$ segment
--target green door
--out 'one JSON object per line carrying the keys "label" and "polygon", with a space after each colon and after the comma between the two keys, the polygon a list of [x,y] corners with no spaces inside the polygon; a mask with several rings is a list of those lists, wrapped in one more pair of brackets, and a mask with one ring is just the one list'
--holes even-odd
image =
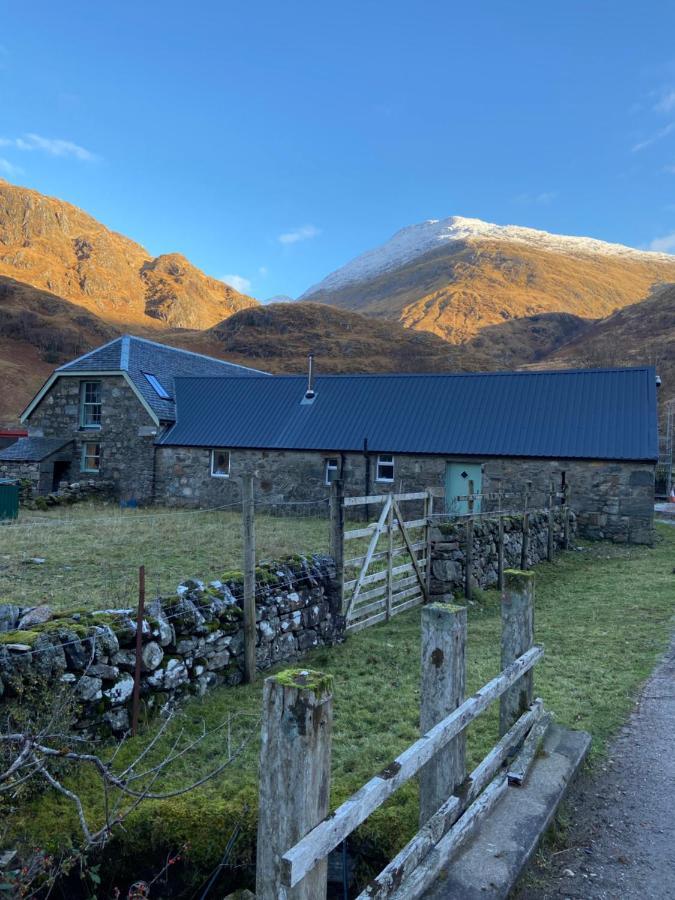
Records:
{"label": "green door", "polygon": [[[469,507],[468,501],[455,499],[459,497],[465,497],[471,493],[480,494],[482,487],[482,471],[480,463],[448,462],[446,466],[445,488],[446,512],[459,515],[468,513]],[[479,512],[481,505],[480,497],[472,503],[474,512]]]}

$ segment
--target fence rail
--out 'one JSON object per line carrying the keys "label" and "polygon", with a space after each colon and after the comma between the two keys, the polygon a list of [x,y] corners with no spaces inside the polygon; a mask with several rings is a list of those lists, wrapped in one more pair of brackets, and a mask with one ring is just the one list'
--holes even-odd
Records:
{"label": "fence rail", "polygon": [[[293,888],[293,898],[319,900],[327,895],[326,857],[397,790],[416,775],[420,775],[420,831],[360,896],[363,898],[414,897],[428,884],[429,874],[418,868],[430,851],[441,842],[445,853],[460,845],[509,787],[503,765],[539,720],[543,710],[541,700],[533,701],[532,670],[545,651],[533,643],[533,617],[534,587],[532,574],[509,570],[502,602],[502,671],[468,699],[464,699],[466,660],[466,609],[435,603],[423,609],[421,719],[423,735],[328,816],[332,711],[332,684],[319,673],[292,671],[266,679],[261,768],[276,775],[261,782],[260,809],[265,811],[259,822],[256,896],[261,900],[275,900]],[[468,726],[496,700],[500,701],[500,740],[465,782],[464,734]],[[468,790],[459,790],[461,783],[469,784]],[[456,707],[447,713],[447,703]]]}

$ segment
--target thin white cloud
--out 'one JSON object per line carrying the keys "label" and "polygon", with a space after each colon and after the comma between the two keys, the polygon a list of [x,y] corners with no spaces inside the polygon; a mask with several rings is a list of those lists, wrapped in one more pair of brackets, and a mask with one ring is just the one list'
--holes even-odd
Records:
{"label": "thin white cloud", "polygon": [[9,147],[22,151],[39,151],[55,157],[72,158],[82,161],[90,162],[97,160],[98,156],[85,148],[71,141],[58,138],[47,138],[35,133],[26,133],[22,137],[14,138],[0,137],[0,146]]}
{"label": "thin white cloud", "polygon": [[675,252],[675,232],[674,232],[662,237],[654,239],[649,245],[649,249],[655,251],[667,253],[671,253]]}
{"label": "thin white cloud", "polygon": [[631,149],[633,153],[638,152],[656,143],[661,140],[669,134],[675,129],[675,122],[671,122],[647,138],[633,145]]}
{"label": "thin white cloud", "polygon": [[669,113],[675,110],[675,90],[669,89],[664,91],[660,99],[653,107],[654,111],[660,113]]}
{"label": "thin white cloud", "polygon": [[221,280],[236,290],[245,293],[249,291],[251,287],[251,280],[243,276],[235,274],[230,274],[222,276]]}
{"label": "thin white cloud", "polygon": [[309,224],[300,227],[288,232],[278,235],[278,241],[283,245],[289,245],[316,237],[321,233],[319,228],[313,225]]}
{"label": "thin white cloud", "polygon": [[0,157],[0,174],[3,174],[12,177],[23,174],[23,169],[13,164],[8,160],[4,158]]}

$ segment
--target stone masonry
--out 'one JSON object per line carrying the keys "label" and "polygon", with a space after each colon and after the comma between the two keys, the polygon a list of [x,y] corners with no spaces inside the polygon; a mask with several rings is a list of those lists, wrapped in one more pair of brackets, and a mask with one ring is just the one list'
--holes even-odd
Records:
{"label": "stone masonry", "polygon": [[[430,590],[432,597],[456,595],[463,590],[465,582],[466,558],[466,523],[450,520],[433,527],[431,531],[431,575]],[[475,520],[471,571],[472,583],[482,589],[496,586],[498,579],[497,549],[498,523],[496,519],[483,518]],[[547,558],[548,530],[548,513],[539,511],[529,514],[528,568]],[[504,568],[520,568],[523,536],[523,516],[504,516]],[[564,520],[562,508],[558,507],[554,512],[554,547],[557,553],[564,545]],[[570,537],[576,533],[576,517],[570,512]]]}
{"label": "stone masonry", "polygon": [[[129,727],[135,663],[136,623],[133,609],[53,615],[45,606],[26,611],[6,604],[0,607],[0,695],[10,699],[21,694],[28,684],[40,679],[46,687],[71,684],[77,703],[77,727],[85,733],[124,733]],[[183,582],[174,597],[155,599],[147,604],[143,627],[141,696],[145,710],[168,709],[176,698],[186,693],[201,695],[214,685],[239,685],[243,677],[242,578],[236,573],[228,573],[207,585],[196,581]],[[342,641],[345,622],[340,612],[335,567],[331,558],[316,556],[310,559],[294,558],[257,569],[256,624],[256,657],[259,670],[280,662],[296,660],[312,648]]]}
{"label": "stone masonry", "polygon": [[[457,461],[451,457],[396,455],[394,484],[375,481],[377,454],[370,454],[368,467],[363,454],[286,451],[233,450],[230,455],[230,478],[211,477],[209,448],[157,447],[156,474],[156,499],[171,506],[217,506],[238,502],[240,498],[240,475],[247,471],[256,471],[256,499],[266,503],[314,500],[329,496],[325,481],[325,458],[330,457],[341,459],[345,496],[424,490],[430,487],[443,488],[447,463]],[[572,508],[578,516],[578,531],[583,537],[635,543],[652,543],[653,537],[654,465],[646,463],[582,461],[494,457],[483,461],[483,492],[500,491],[520,494],[520,500],[510,501],[519,507],[527,480],[532,482],[531,507],[543,508],[552,480],[558,490],[564,482],[570,487]]]}
{"label": "stone masonry", "polygon": [[[122,376],[103,376],[87,378],[60,376],[31,415],[28,425],[30,436],[59,437],[72,437],[74,442],[72,451],[71,482],[79,478],[112,481],[116,487],[116,493],[124,499],[135,499],[141,502],[149,502],[153,496],[155,439],[158,429],[150,416]],[[100,381],[102,390],[102,420],[100,429],[84,429],[80,427],[80,383],[91,380]],[[101,446],[100,472],[96,473],[87,472],[80,475],[82,446],[86,442],[99,442]]]}

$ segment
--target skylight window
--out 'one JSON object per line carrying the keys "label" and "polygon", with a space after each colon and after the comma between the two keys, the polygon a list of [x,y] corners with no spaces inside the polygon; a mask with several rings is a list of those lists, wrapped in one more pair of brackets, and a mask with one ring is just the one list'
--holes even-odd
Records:
{"label": "skylight window", "polygon": [[154,390],[161,399],[166,400],[171,399],[169,394],[158,379],[154,374],[144,372],[143,375]]}

